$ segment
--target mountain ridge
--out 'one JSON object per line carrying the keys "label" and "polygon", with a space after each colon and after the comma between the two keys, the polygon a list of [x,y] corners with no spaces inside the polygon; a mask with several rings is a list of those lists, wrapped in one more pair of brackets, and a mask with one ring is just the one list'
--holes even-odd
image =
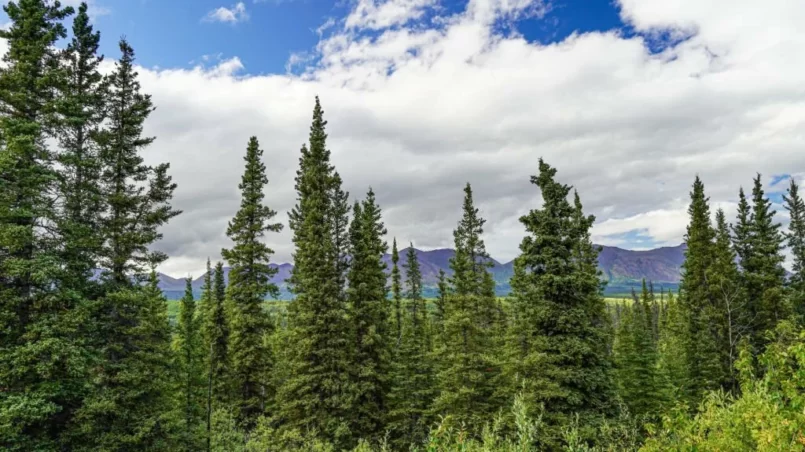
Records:
{"label": "mountain ridge", "polygon": [[[686,247],[684,243],[676,246],[669,246],[646,250],[629,250],[612,246],[600,246],[599,265],[603,280],[607,282],[606,293],[627,293],[644,279],[660,286],[675,289],[680,281]],[[449,277],[452,273],[448,264],[455,252],[452,248],[444,248],[429,250],[420,250],[415,248],[422,272],[425,296],[432,296],[435,290],[440,270],[444,270]],[[513,261],[503,263],[490,257],[490,270],[496,283],[498,293],[502,295],[509,292],[509,281],[513,273]],[[279,270],[271,280],[280,287],[283,300],[291,297],[286,281],[290,276],[293,266],[289,263],[273,264],[269,264]],[[166,292],[184,292],[185,280],[160,273],[160,288]],[[403,265],[407,262],[407,248],[399,251],[401,272],[405,276]],[[203,284],[203,276],[193,279],[192,286],[195,292],[200,291]],[[385,254],[381,260],[387,265],[387,274],[391,267],[391,254]],[[228,283],[229,267],[225,267],[225,279]]]}

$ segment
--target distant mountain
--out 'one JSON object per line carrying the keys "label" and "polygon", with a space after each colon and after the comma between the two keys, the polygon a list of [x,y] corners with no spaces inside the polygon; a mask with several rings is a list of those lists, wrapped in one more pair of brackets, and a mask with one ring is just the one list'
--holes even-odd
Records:
{"label": "distant mountain", "polygon": [[[602,273],[602,279],[607,281],[606,293],[627,293],[633,288],[638,287],[643,279],[653,282],[655,286],[676,289],[681,278],[681,268],[684,261],[685,243],[677,246],[638,251],[606,246],[602,246],[599,256],[599,268]],[[439,249],[427,251],[415,249],[421,267],[425,296],[434,296],[436,289],[440,270],[444,270],[448,276],[453,275],[448,263],[455,253],[453,249]],[[494,259],[490,259],[490,270],[497,285],[497,292],[502,295],[510,292],[509,281],[513,274],[513,262],[501,263]],[[279,271],[271,280],[281,289],[281,299],[290,299],[291,295],[286,281],[291,276],[292,263],[270,264]],[[186,285],[183,279],[177,279],[160,273],[160,286],[170,298],[179,298]],[[406,278],[404,266],[407,262],[407,248],[399,251],[402,277]],[[203,275],[192,282],[193,289],[196,293],[200,292],[203,282]],[[382,259],[387,266],[387,274],[391,271],[391,254],[385,254]],[[228,284],[229,268],[224,267],[225,279]]]}

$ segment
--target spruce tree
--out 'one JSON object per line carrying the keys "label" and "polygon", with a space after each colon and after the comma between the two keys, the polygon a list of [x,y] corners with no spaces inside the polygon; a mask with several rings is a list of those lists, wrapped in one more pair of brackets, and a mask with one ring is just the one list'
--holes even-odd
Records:
{"label": "spruce tree", "polygon": [[67,278],[64,284],[89,296],[93,283],[90,279],[100,243],[100,218],[103,208],[99,178],[101,168],[96,140],[105,116],[106,89],[99,68],[104,58],[98,55],[100,33],[93,30],[89,17],[87,4],[82,2],[73,21],[72,38],[63,55],[64,65],[64,82],[60,88],[60,96],[56,109],[58,117],[55,133],[61,148],[58,161],[62,168],[59,172],[59,193],[63,203],[59,223],[63,236],[63,247]]}
{"label": "spruce tree", "polygon": [[60,221],[54,198],[58,188],[58,174],[55,166],[56,158],[46,141],[54,136],[54,125],[59,122],[55,112],[65,80],[58,41],[67,35],[61,21],[73,12],[72,8],[41,0],[4,1],[3,8],[11,23],[0,32],[0,36],[8,45],[0,72],[0,388],[0,447],[6,450],[50,450],[58,448],[75,409],[83,397],[87,366],[87,351],[80,328],[86,322],[78,308],[82,301],[81,293],[76,293],[68,282],[76,281],[60,250],[66,233]]}
{"label": "spruce tree", "polygon": [[657,344],[654,338],[651,306],[655,295],[648,288],[644,279],[640,297],[623,313],[622,319],[617,329],[614,347],[614,356],[619,393],[632,415],[658,419],[665,405],[669,400],[664,379],[660,372]]}
{"label": "spruce tree", "polygon": [[435,308],[433,313],[435,334],[439,337],[443,331],[443,327],[445,318],[445,312],[446,302],[449,292],[449,285],[446,274],[442,268],[439,271],[437,287],[437,296],[434,302]]}
{"label": "spruce tree", "polygon": [[154,108],[149,95],[141,93],[137,73],[134,69],[134,51],[126,40],[121,40],[119,46],[122,54],[107,82],[110,90],[108,97],[109,125],[98,136],[102,169],[100,180],[102,194],[106,207],[106,213],[101,222],[104,243],[100,251],[102,268],[107,270],[106,280],[117,287],[131,285],[130,277],[142,274],[146,265],[155,266],[168,258],[164,253],[149,250],[149,245],[163,237],[158,228],[180,213],[171,207],[169,202],[176,187],[168,174],[169,164],[153,166],[144,165],[141,151],[155,140],[142,135],[144,123]]}
{"label": "spruce tree", "polygon": [[688,209],[690,220],[685,238],[687,246],[680,285],[680,302],[688,321],[685,356],[688,364],[688,381],[685,386],[688,399],[693,406],[697,406],[705,392],[719,388],[724,382],[726,372],[720,354],[718,337],[719,319],[709,277],[714,261],[715,231],[710,222],[709,200],[705,195],[703,182],[696,176],[691,194],[691,203]]}
{"label": "spruce tree", "polygon": [[333,197],[335,181],[339,181],[330,162],[330,152],[326,146],[326,124],[318,97],[314,109],[308,145],[303,146],[296,178],[297,204],[289,215],[295,248],[291,285],[296,296],[288,309],[288,376],[279,391],[277,420],[281,425],[281,433],[288,438],[309,435],[334,443],[340,447],[354,443],[348,424],[350,406],[349,367],[350,333],[346,319],[346,305],[343,300],[341,265],[337,258],[341,244],[335,244],[336,231],[341,226],[334,224],[335,201]]}
{"label": "spruce tree", "polygon": [[715,242],[713,248],[713,261],[707,275],[708,283],[715,310],[714,320],[717,325],[716,331],[718,342],[717,347],[722,357],[722,366],[728,375],[722,385],[727,390],[738,390],[738,384],[735,366],[739,353],[739,347],[741,340],[751,332],[751,323],[748,317],[747,300],[741,282],[736,259],[736,254],[732,246],[730,231],[723,209],[719,209],[716,213]]}
{"label": "spruce tree", "polygon": [[689,381],[689,369],[687,357],[689,332],[688,312],[669,290],[662,317],[660,322],[658,348],[660,373],[666,377],[669,385],[669,394],[671,399],[680,402],[684,402],[688,400],[686,395],[687,385]]}
{"label": "spruce tree", "polygon": [[429,348],[429,338],[428,319],[425,301],[422,297],[422,275],[416,251],[410,243],[405,266],[406,274],[407,298],[401,343],[394,364],[394,380],[392,390],[390,394],[389,427],[394,442],[401,451],[406,445],[421,445],[426,440],[433,420],[430,414],[430,405],[435,397],[434,378],[434,370]]}
{"label": "spruce tree", "polygon": [[402,335],[402,293],[401,276],[399,266],[399,254],[395,237],[393,241],[391,259],[392,264],[391,275],[391,284],[392,300],[394,312],[394,332],[393,337],[397,347],[400,343]]}
{"label": "spruce tree", "polygon": [[382,237],[387,233],[381,218],[381,211],[376,202],[374,192],[370,189],[362,205],[355,204],[353,220],[350,230],[351,258],[348,280],[349,314],[354,343],[353,355],[351,359],[352,386],[354,393],[353,407],[350,414],[352,419],[351,432],[354,437],[366,440],[379,440],[384,430],[389,386],[390,344],[389,313],[387,299],[385,267],[382,258],[388,247]]}
{"label": "spruce tree", "polygon": [[759,173],[753,182],[751,205],[741,191],[738,212],[738,225],[734,228],[735,238],[735,249],[740,259],[741,276],[749,305],[749,314],[752,321],[752,342],[758,353],[763,346],[765,333],[774,327],[777,322],[788,317],[791,311],[788,301],[784,296],[785,271],[782,266],[784,259],[781,253],[785,239],[780,231],[780,224],[774,222],[775,211],[771,210],[771,202],[766,198],[763,188]]}
{"label": "spruce tree", "polygon": [[578,422],[578,432],[586,441],[594,438],[593,428],[597,419],[612,412],[614,391],[609,352],[611,334],[596,263],[598,250],[591,244],[589,232],[594,220],[594,216],[584,216],[580,201],[571,206],[568,197],[571,188],[554,180],[556,170],[540,159],[538,175],[531,178],[532,183],[540,188],[544,202],[541,209],[533,209],[520,219],[528,234],[520,245],[521,254],[515,261],[515,274],[512,281],[513,288],[511,333],[507,344],[508,374],[517,377],[519,381],[513,382],[521,392],[526,403],[533,411],[542,406],[545,429],[539,441],[546,447],[555,448],[560,442],[561,433],[575,417]]}
{"label": "spruce tree", "polygon": [[230,363],[230,322],[226,315],[225,302],[226,285],[223,264],[218,262],[213,273],[208,272],[212,279],[211,292],[207,298],[209,305],[205,314],[205,320],[204,327],[206,364],[208,375],[208,409],[208,416],[220,403],[229,402],[230,396],[228,382]]}
{"label": "spruce tree", "polygon": [[176,393],[176,399],[182,413],[182,424],[180,437],[183,449],[190,451],[200,450],[203,438],[200,428],[202,424],[205,406],[206,382],[204,376],[204,351],[200,325],[193,293],[191,278],[187,278],[185,292],[180,302],[176,332],[173,344],[173,348],[176,359],[176,368],[179,373],[178,389]]}
{"label": "spruce tree", "polygon": [[263,204],[264,195],[263,191],[268,182],[265,166],[262,162],[262,152],[256,137],[250,137],[245,158],[246,166],[239,188],[242,194],[240,209],[229,223],[227,234],[234,243],[234,248],[221,250],[222,256],[230,265],[228,295],[232,303],[233,309],[230,330],[231,381],[235,392],[235,404],[239,409],[240,421],[252,426],[258,415],[265,412],[266,406],[273,399],[274,389],[269,387],[268,375],[272,366],[272,358],[265,339],[272,326],[268,313],[261,306],[267,294],[276,297],[280,294],[277,286],[271,282],[271,277],[276,274],[278,268],[269,266],[270,258],[275,252],[262,242],[266,232],[280,232],[282,224],[271,222],[277,213]]}
{"label": "spruce tree", "polygon": [[488,306],[495,299],[490,299],[484,283],[490,260],[481,237],[485,221],[474,206],[471,187],[468,183],[464,190],[463,216],[454,232],[456,253],[450,262],[453,273],[452,283],[455,290],[448,299],[445,311],[444,333],[438,352],[440,367],[437,382],[440,392],[433,406],[435,414],[449,415],[456,421],[475,429],[479,428],[497,408],[493,399],[496,366],[490,354],[491,335],[486,316],[489,311]]}
{"label": "spruce tree", "polygon": [[176,447],[178,434],[182,424],[174,408],[174,374],[172,364],[174,360],[170,346],[170,328],[167,316],[167,302],[158,286],[157,274],[152,270],[146,287],[130,287],[110,292],[98,305],[97,318],[107,318],[112,320],[100,323],[100,336],[104,338],[100,351],[102,363],[95,371],[90,395],[83,406],[77,412],[77,440],[74,450],[89,451],[171,450]]}
{"label": "spruce tree", "polygon": [[349,257],[348,253],[351,245],[349,239],[349,193],[342,190],[342,180],[339,174],[333,170],[331,178],[329,182],[329,195],[331,202],[330,210],[328,214],[329,220],[332,226],[333,242],[333,257],[336,267],[337,283],[340,291],[339,295],[342,303],[346,303],[346,289],[347,274],[349,267]]}
{"label": "spruce tree", "polygon": [[785,208],[789,212],[790,220],[788,231],[785,235],[792,258],[792,271],[788,281],[788,287],[791,303],[801,320],[805,315],[805,202],[799,194],[799,188],[795,180],[791,178],[790,185],[784,198]]}

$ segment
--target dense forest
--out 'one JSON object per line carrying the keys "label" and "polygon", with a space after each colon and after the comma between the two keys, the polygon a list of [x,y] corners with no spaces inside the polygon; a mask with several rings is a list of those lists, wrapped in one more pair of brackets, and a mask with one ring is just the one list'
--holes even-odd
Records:
{"label": "dense forest", "polygon": [[[464,188],[463,214],[456,222],[451,276],[441,275],[435,300],[422,296],[422,273],[411,243],[403,269],[396,239],[388,246],[381,207],[370,187],[359,201],[350,196],[330,158],[323,107],[315,98],[308,141],[301,148],[295,182],[296,204],[288,216],[295,249],[290,285],[296,297],[281,310],[263,300],[277,294],[269,244],[284,225],[264,202],[271,162],[254,136],[245,143],[242,201],[226,232],[231,244],[220,252],[224,262],[208,262],[201,296],[196,300],[189,281],[175,323],[168,320],[166,299],[157,285],[156,267],[169,257],[153,249],[163,225],[182,213],[170,205],[174,189],[169,164],[147,165],[140,154],[154,139],[142,131],[154,106],[138,82],[133,48],[124,38],[112,70],[102,71],[98,32],[92,28],[86,3],[75,9],[45,0],[17,0],[3,6],[11,22],[0,34],[10,47],[0,68],[0,448],[10,451],[126,451],[425,450],[429,451],[626,450],[805,450],[805,203],[793,178],[783,202],[791,221],[784,231],[757,175],[748,194],[740,188],[738,216],[730,221],[722,210],[711,211],[703,182],[696,176],[691,189],[683,277],[677,294],[654,289],[650,280],[629,301],[606,302],[590,232],[595,217],[585,214],[580,194],[557,179],[557,170],[537,157],[531,183],[544,200],[520,219],[525,230],[508,297],[496,298],[484,240],[485,220],[474,204],[470,183]],[[382,256],[391,249],[390,285]],[[786,248],[792,263],[790,273],[783,268]]]}

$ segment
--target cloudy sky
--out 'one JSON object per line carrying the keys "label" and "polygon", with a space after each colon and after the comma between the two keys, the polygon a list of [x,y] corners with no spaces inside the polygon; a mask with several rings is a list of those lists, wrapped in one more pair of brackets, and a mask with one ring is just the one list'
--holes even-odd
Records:
{"label": "cloudy sky", "polygon": [[[690,185],[696,173],[702,177],[712,201],[733,215],[738,188],[760,171],[772,199],[778,203],[789,178],[805,175],[805,2],[793,0],[281,0],[94,0],[90,6],[108,58],[116,58],[116,39],[125,34],[137,52],[143,86],[158,105],[146,128],[158,140],[145,152],[148,162],[169,161],[178,186],[174,204],[185,212],[166,227],[159,248],[172,255],[161,271],[176,276],[201,273],[205,258],[220,259],[220,248],[229,244],[224,232],[240,201],[237,190],[247,138],[256,134],[264,150],[269,182],[265,198],[284,224],[296,197],[292,186],[300,147],[307,137],[314,97],[319,94],[325,110],[334,162],[353,197],[361,197],[370,186],[376,191],[390,236],[426,249],[451,246],[451,232],[459,216],[464,183],[472,183],[481,213],[488,220],[485,239],[490,253],[502,262],[514,257],[523,232],[517,217],[541,203],[538,191],[528,182],[540,156],[559,169],[558,178],[578,189],[587,210],[596,215],[595,242],[636,249],[680,244],[686,223],[685,210]],[[289,261],[293,246],[287,229],[266,239],[276,251],[275,262]],[[779,221],[787,222],[782,208],[778,206]]]}

